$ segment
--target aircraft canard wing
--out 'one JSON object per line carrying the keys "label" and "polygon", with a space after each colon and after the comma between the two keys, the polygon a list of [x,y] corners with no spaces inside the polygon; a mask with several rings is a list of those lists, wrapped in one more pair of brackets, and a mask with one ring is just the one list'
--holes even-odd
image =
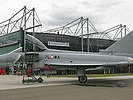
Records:
{"label": "aircraft canard wing", "polygon": [[15,64],[19,59],[20,59],[21,55],[20,53],[10,53],[12,54],[7,54],[0,56],[0,62],[9,63],[7,62]]}
{"label": "aircraft canard wing", "polygon": [[9,63],[7,62],[15,64],[20,58],[21,56],[22,47],[19,48],[14,50],[8,53],[0,55],[0,62]]}
{"label": "aircraft canard wing", "polygon": [[14,64],[20,59],[21,55],[21,54],[18,53],[18,55],[17,53],[14,61],[13,64]]}

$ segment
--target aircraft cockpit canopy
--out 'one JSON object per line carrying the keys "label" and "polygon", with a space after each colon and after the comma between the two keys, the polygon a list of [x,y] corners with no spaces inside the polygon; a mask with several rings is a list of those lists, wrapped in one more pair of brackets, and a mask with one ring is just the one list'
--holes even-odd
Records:
{"label": "aircraft cockpit canopy", "polygon": [[27,33],[25,38],[27,38],[25,39],[31,42],[32,44],[36,44],[34,45],[41,49],[44,50],[48,49],[42,42],[33,36],[28,34]]}

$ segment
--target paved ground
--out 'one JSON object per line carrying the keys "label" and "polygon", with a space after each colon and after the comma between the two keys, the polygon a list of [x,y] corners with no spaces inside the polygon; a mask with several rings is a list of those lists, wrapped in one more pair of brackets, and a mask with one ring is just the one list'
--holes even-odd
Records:
{"label": "paved ground", "polygon": [[51,78],[42,77],[44,80],[44,82],[39,84],[38,82],[36,83],[27,83],[23,84],[22,81],[23,77],[21,76],[19,76],[5,75],[6,76],[0,75],[0,90],[12,89],[23,88],[33,87],[48,86],[60,85],[71,84],[77,82],[77,78],[64,78],[50,77]]}
{"label": "paved ground", "polygon": [[76,78],[43,78],[47,81],[45,83],[37,84],[25,84],[25,85],[21,83],[21,77],[15,76],[0,76],[0,100],[132,100],[133,96],[133,76],[127,77],[129,76],[123,76],[125,77],[119,76],[121,77],[102,78],[89,78],[87,84],[80,84],[78,83]]}

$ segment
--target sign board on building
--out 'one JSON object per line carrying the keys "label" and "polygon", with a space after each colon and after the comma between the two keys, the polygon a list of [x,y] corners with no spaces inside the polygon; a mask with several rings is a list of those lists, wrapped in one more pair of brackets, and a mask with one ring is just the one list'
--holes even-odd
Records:
{"label": "sign board on building", "polygon": [[69,43],[58,42],[54,42],[48,41],[48,45],[51,46],[60,46],[65,47],[69,47]]}

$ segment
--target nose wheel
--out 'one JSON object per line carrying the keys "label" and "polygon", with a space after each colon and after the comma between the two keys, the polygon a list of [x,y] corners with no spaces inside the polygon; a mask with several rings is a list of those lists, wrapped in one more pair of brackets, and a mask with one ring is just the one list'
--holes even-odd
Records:
{"label": "nose wheel", "polygon": [[80,83],[86,83],[87,81],[87,76],[85,75],[83,76],[79,76],[78,79]]}
{"label": "nose wheel", "polygon": [[36,80],[40,83],[42,83],[44,80],[40,77]]}

